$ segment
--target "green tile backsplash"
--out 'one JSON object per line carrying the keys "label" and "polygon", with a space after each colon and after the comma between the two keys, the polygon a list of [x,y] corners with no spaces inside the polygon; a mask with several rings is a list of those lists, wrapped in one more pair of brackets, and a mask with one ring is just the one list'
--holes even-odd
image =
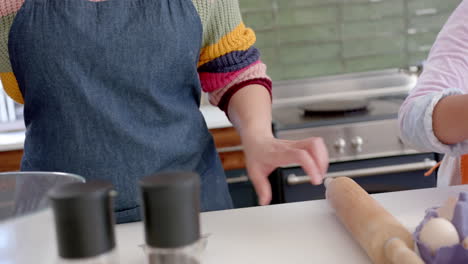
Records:
{"label": "green tile backsplash", "polygon": [[409,65],[415,65],[421,62],[422,61],[426,60],[428,51],[424,51],[420,52],[411,52],[409,55],[408,61]]}
{"label": "green tile backsplash", "polygon": [[[282,8],[305,7],[316,7],[326,5],[328,5],[341,2],[343,0],[275,0],[272,1],[277,7]],[[249,0],[243,0],[246,1],[251,1]]]}
{"label": "green tile backsplash", "polygon": [[339,15],[339,11],[338,7],[334,6],[326,6],[322,7],[306,7],[298,8],[300,7],[292,8],[279,8],[277,16],[277,24],[286,26],[291,25],[301,25],[305,24],[307,25],[314,24],[333,23],[337,20]]}
{"label": "green tile backsplash", "polygon": [[340,43],[336,42],[334,43],[330,43],[318,45],[303,44],[299,44],[285,45],[283,49],[279,49],[279,53],[277,55],[280,61],[285,64],[310,63],[319,60],[329,59],[333,59],[338,60],[340,53],[341,48]]}
{"label": "green tile backsplash", "polygon": [[408,26],[410,29],[414,29],[419,32],[436,31],[436,32],[440,31],[440,30],[450,16],[450,12],[443,12],[445,13],[429,14],[430,15],[413,16],[408,19]]}
{"label": "green tile backsplash", "polygon": [[339,34],[338,25],[329,23],[327,24],[312,26],[300,26],[288,28],[279,31],[278,35],[280,44],[294,43],[308,41],[313,43],[339,40]]}
{"label": "green tile backsplash", "polygon": [[401,67],[418,64],[425,60],[438,32],[446,21],[453,10],[463,0],[239,0],[245,24],[255,30],[257,35],[257,46],[262,54],[262,60],[268,65],[268,73],[274,80],[297,79],[328,75]]}
{"label": "green tile backsplash", "polygon": [[404,41],[403,37],[375,37],[364,41],[361,39],[351,39],[343,41],[343,58],[350,58],[366,56],[370,56],[374,55],[377,56],[381,54],[389,54],[396,53],[398,54],[403,52]]}
{"label": "green tile backsplash", "polygon": [[248,12],[243,14],[243,19],[244,21],[248,21],[248,26],[252,28],[259,29],[267,28],[272,27],[270,26],[274,24],[274,17],[272,13],[273,12],[265,11],[261,11],[257,12]]}
{"label": "green tile backsplash", "polygon": [[408,49],[410,53],[417,52],[428,52],[431,47],[437,36],[437,32],[427,32],[423,33],[420,33],[409,35],[407,40],[408,42]]}
{"label": "green tile backsplash", "polygon": [[344,21],[353,21],[367,19],[379,19],[387,17],[403,17],[404,13],[404,0],[383,0],[378,2],[368,1],[364,3],[354,3],[350,1],[343,1],[345,4],[341,6],[343,11],[342,13],[342,17]]}
{"label": "green tile backsplash", "polygon": [[342,26],[342,39],[363,38],[372,38],[378,36],[398,35],[402,35],[405,31],[405,20],[400,17],[398,18],[391,18],[383,19],[375,21],[360,21],[344,23]]}
{"label": "green tile backsplash", "polygon": [[308,63],[294,64],[283,67],[279,77],[282,79],[300,79],[307,78],[311,76],[319,76],[324,75],[337,74],[343,71],[343,64],[338,60],[332,60],[328,61],[311,61]]}
{"label": "green tile backsplash", "polygon": [[248,9],[255,9],[262,10],[270,8],[275,0],[239,0],[240,7],[245,10]]}
{"label": "green tile backsplash", "polygon": [[345,65],[348,71],[352,72],[371,71],[376,69],[376,68],[380,69],[389,68],[395,67],[395,65],[401,65],[405,64],[405,57],[401,54],[379,55],[353,58],[345,60]]}
{"label": "green tile backsplash", "polygon": [[458,6],[458,4],[462,1],[458,0],[410,0],[409,2],[408,0],[408,5],[409,13],[413,15],[417,15],[426,12],[430,12],[430,9],[434,9],[437,11],[443,11],[450,12]]}
{"label": "green tile backsplash", "polygon": [[268,47],[275,47],[278,40],[278,36],[279,32],[276,30],[264,30],[262,31],[256,31],[256,38],[257,40],[255,46],[261,49],[261,48]]}

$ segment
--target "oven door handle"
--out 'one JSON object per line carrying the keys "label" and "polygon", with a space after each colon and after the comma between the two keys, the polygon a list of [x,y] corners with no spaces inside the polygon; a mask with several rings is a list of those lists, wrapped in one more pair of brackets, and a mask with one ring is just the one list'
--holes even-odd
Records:
{"label": "oven door handle", "polygon": [[242,183],[249,182],[249,180],[248,176],[244,175],[236,177],[230,177],[226,178],[226,182],[229,184]]}
{"label": "oven door handle", "polygon": [[[406,164],[396,165],[384,166],[373,168],[360,169],[354,170],[349,170],[329,173],[325,176],[328,178],[347,177],[352,178],[356,178],[372,176],[388,174],[406,172],[416,171],[421,170],[427,170],[435,166],[438,163],[435,161],[430,159],[426,159],[422,162],[410,163]],[[294,174],[287,175],[287,185],[295,185],[302,184],[310,182],[310,176],[298,176]]]}

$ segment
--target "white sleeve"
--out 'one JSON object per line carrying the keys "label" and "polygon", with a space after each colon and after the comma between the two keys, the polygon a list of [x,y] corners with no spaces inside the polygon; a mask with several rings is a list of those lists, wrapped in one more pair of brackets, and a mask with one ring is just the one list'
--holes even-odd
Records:
{"label": "white sleeve", "polygon": [[468,0],[464,0],[451,16],[448,21],[439,34],[435,43],[429,55],[427,62],[424,66],[424,70],[417,84],[403,104],[399,113],[399,120],[401,137],[404,142],[420,150],[437,152],[455,156],[468,153],[468,141],[463,142],[451,145],[447,145],[440,142],[433,132],[432,119],[434,107],[443,98],[450,95],[463,94],[468,94],[468,24],[466,19],[468,12]]}

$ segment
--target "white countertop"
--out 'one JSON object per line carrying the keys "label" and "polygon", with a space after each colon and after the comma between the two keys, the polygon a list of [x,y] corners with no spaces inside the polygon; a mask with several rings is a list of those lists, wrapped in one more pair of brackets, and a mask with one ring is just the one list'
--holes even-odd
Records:
{"label": "white countertop", "polygon": [[14,132],[4,132],[0,133],[0,151],[6,151],[23,149],[25,136],[25,132],[23,131],[16,131]]}
{"label": "white countertop", "polygon": [[[216,107],[210,106],[202,106],[200,109],[204,117],[206,122],[209,129],[222,128],[227,127],[231,127],[232,125],[228,119],[223,111]],[[24,131],[16,131],[14,132],[0,132],[0,151],[7,151],[23,149],[25,136]]]}
{"label": "white countertop", "polygon": [[[364,264],[370,262],[362,249],[354,241],[337,219],[325,200],[306,202],[205,213],[201,217],[203,234],[211,234],[205,254],[204,264],[257,264],[261,263],[274,264],[290,264],[331,263]],[[55,239],[51,211],[46,211],[41,213],[0,224],[0,263],[31,264],[52,264],[56,255]],[[425,209],[440,204],[450,196],[457,196],[460,191],[468,191],[468,185],[443,188],[406,191],[373,195],[373,197],[412,231],[423,218]],[[143,254],[139,247],[143,242],[143,231],[141,223],[117,225],[117,241],[121,263],[128,264],[143,264]]]}
{"label": "white countertop", "polygon": [[224,112],[217,107],[216,107],[209,105],[205,105],[200,107],[200,111],[201,111],[204,117],[206,122],[209,129],[223,128],[228,127],[232,127],[231,123],[226,116]]}

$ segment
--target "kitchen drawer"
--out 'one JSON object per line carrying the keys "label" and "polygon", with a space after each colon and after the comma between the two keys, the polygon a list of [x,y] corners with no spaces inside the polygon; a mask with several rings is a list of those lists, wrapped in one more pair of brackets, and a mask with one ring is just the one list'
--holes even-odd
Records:
{"label": "kitchen drawer", "polygon": [[228,128],[212,129],[210,131],[214,139],[216,146],[216,148],[224,148],[229,147],[240,146],[241,144],[241,139],[235,128],[231,127]]}
{"label": "kitchen drawer", "polygon": [[224,169],[227,170],[241,169],[245,168],[245,159],[241,144],[241,139],[234,127],[229,128],[214,129],[210,130],[210,131],[214,139],[216,147],[218,151]]}
{"label": "kitchen drawer", "polygon": [[245,162],[245,158],[244,154],[242,150],[237,151],[221,152],[219,154],[224,169],[226,170],[241,169],[246,167]]}
{"label": "kitchen drawer", "polygon": [[16,150],[12,151],[0,152],[0,172],[11,171],[17,171],[20,169],[20,165],[23,153],[23,151],[21,150]]}
{"label": "kitchen drawer", "polygon": [[[403,171],[396,173],[389,173],[385,174],[354,178],[354,180],[370,193],[376,193],[436,187],[436,172],[426,178],[424,175],[426,169],[416,169],[414,170]],[[269,177],[273,187],[273,202],[278,203],[293,202],[322,199],[325,199],[325,189],[323,185],[315,186],[308,183],[294,185],[288,184],[287,177],[292,174],[298,175],[305,175],[304,171],[298,167],[286,168],[279,169]],[[343,162],[334,163],[330,165],[329,172],[342,172],[367,168],[376,168],[395,165],[405,165],[419,164],[427,159],[437,161],[439,157],[434,154],[428,153],[424,154],[406,155],[357,161]]]}

